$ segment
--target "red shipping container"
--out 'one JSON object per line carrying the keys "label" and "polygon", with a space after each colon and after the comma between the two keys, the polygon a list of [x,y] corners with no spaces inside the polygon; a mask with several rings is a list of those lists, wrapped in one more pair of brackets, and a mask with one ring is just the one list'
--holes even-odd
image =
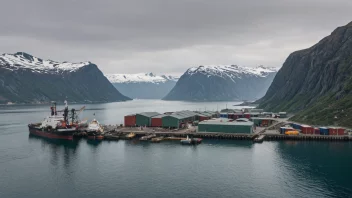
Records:
{"label": "red shipping container", "polygon": [[318,135],[320,134],[320,132],[319,128],[315,128],[314,131],[315,129],[315,134]]}
{"label": "red shipping container", "polygon": [[301,125],[301,130],[303,134],[314,134],[315,133],[315,129],[313,127],[306,125]]}
{"label": "red shipping container", "polygon": [[245,113],[244,116],[245,118],[250,119],[251,117],[252,116],[248,113]]}
{"label": "red shipping container", "polygon": [[343,128],[338,128],[338,135],[345,135],[345,129]]}
{"label": "red shipping container", "polygon": [[336,128],[329,128],[329,135],[337,135],[338,133],[338,129]]}
{"label": "red shipping container", "polygon": [[136,115],[128,115],[124,117],[124,126],[127,127],[131,127],[136,126]]}

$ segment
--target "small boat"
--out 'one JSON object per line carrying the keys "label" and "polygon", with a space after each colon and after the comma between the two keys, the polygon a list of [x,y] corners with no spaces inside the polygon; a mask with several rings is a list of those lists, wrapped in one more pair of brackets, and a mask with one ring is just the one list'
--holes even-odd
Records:
{"label": "small boat", "polygon": [[197,144],[201,143],[202,139],[200,138],[189,138],[187,134],[187,138],[185,139],[180,140],[180,143],[183,144],[191,145],[192,144]]}
{"label": "small boat", "polygon": [[180,143],[183,144],[192,144],[192,140],[188,137],[188,134],[186,139],[184,139],[180,140]]}
{"label": "small boat", "polygon": [[128,134],[124,137],[127,139],[133,139],[136,135],[136,134],[132,132]]}
{"label": "small boat", "polygon": [[147,141],[157,136],[154,134],[150,135],[144,136],[139,139],[141,141]]}
{"label": "small boat", "polygon": [[154,137],[156,138],[152,138],[151,141],[151,142],[156,143],[160,143],[163,139],[163,137]]}
{"label": "small boat", "polygon": [[95,119],[93,119],[88,125],[86,132],[88,137],[88,139],[95,139],[100,140],[104,139],[103,133],[104,135],[104,130],[101,124]]}

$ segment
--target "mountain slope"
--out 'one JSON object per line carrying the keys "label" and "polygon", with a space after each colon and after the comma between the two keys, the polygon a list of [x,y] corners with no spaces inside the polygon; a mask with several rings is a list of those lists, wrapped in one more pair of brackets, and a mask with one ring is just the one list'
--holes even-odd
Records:
{"label": "mountain slope", "polygon": [[340,27],[333,31],[331,35],[327,36],[318,43],[310,48],[292,53],[287,59],[275,78],[272,84],[263,98],[259,100],[260,108],[275,111],[281,111],[298,112],[292,119],[293,120],[312,124],[352,126],[351,120],[352,104],[352,22],[347,25]]}
{"label": "mountain slope", "polygon": [[162,75],[159,76],[152,73],[139,73],[137,74],[107,74],[105,75],[108,79],[115,87],[117,89],[123,94],[131,98],[146,99],[160,99],[164,97],[175,85],[179,77]]}
{"label": "mountain slope", "polygon": [[263,96],[270,85],[276,73],[276,69],[272,68],[268,68],[261,66],[254,68],[240,66],[234,65],[229,66],[201,66],[188,69],[181,77],[174,87],[166,97],[164,97],[164,100],[174,100],[197,101],[215,101],[238,100],[252,100]]}
{"label": "mountain slope", "polygon": [[63,101],[66,99],[71,102],[105,102],[129,100],[130,99],[118,92],[104,76],[95,64],[89,62],[75,63],[62,62],[62,63],[49,60],[43,60],[23,52],[19,52],[15,54],[4,54],[0,56],[0,103],[5,103],[9,102],[18,103],[45,103],[52,100]]}

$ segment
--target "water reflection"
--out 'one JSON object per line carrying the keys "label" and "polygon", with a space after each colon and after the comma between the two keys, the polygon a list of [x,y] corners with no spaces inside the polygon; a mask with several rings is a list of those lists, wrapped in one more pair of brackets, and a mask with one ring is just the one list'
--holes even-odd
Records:
{"label": "water reflection", "polygon": [[[348,151],[351,149],[351,144],[347,144],[344,142],[276,142],[277,146],[276,150],[283,165],[282,169],[287,177],[283,179],[290,180],[287,178],[294,178],[303,190],[306,192],[308,186],[310,194],[314,192],[327,196],[342,195],[347,197],[352,194],[350,181],[349,181],[352,176],[352,172],[348,171],[352,165],[352,153]],[[336,161],[340,161],[340,165],[336,165]],[[339,185],[335,185],[334,181],[338,181]]]}
{"label": "water reflection", "polygon": [[64,165],[67,169],[70,165],[72,159],[76,159],[77,151],[79,145],[79,141],[73,140],[68,140],[50,139],[38,137],[33,135],[29,134],[29,142],[40,142],[43,152],[45,152],[49,149],[50,157],[50,163],[55,166],[59,166],[60,158],[63,157]]}

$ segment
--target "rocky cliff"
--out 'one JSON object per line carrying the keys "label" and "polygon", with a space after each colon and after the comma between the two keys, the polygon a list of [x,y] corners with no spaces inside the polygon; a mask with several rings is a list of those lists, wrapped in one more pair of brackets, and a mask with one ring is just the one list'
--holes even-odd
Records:
{"label": "rocky cliff", "polygon": [[247,100],[254,100],[263,96],[270,85],[276,73],[276,69],[259,66],[254,68],[234,65],[223,66],[201,66],[188,69],[181,77],[174,87],[166,97],[164,97],[164,100],[173,100],[196,101],[231,101],[236,100],[240,101]]}
{"label": "rocky cliff", "polygon": [[62,62],[64,63],[48,60],[43,60],[23,52],[19,52],[14,54],[4,54],[0,56],[0,103],[46,103],[52,100],[63,101],[66,99],[70,102],[103,102],[122,101],[129,100],[129,98],[119,93],[105,77],[95,64],[88,62],[76,63]]}
{"label": "rocky cliff", "polygon": [[344,26],[338,28],[318,43],[310,48],[294,52],[289,56],[275,77],[273,82],[264,97],[258,101],[261,107],[267,110],[297,112],[292,120],[311,124],[352,126],[352,51],[352,22]]}

